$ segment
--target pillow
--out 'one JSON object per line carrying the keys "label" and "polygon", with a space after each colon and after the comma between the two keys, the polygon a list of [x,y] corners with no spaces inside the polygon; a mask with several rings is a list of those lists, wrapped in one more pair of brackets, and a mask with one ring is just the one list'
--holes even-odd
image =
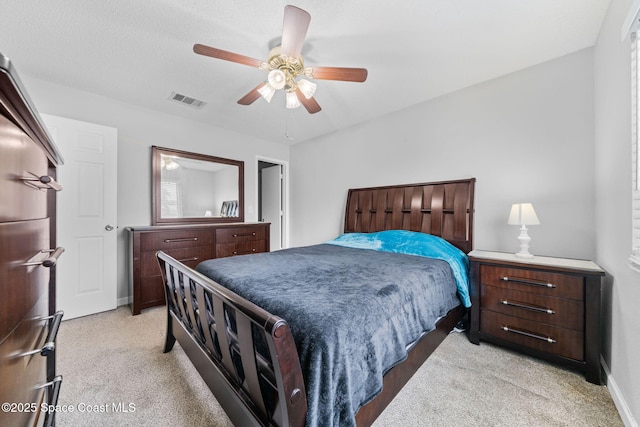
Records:
{"label": "pillow", "polygon": [[444,260],[448,262],[455,277],[458,293],[464,306],[468,308],[471,304],[469,293],[468,273],[469,263],[465,253],[442,238],[428,234],[403,230],[387,230],[373,233],[347,233],[325,243],[354,248],[406,254]]}

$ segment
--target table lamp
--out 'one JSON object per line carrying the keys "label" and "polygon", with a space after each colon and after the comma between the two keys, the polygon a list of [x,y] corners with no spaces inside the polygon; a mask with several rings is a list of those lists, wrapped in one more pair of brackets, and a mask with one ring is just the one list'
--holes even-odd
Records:
{"label": "table lamp", "polygon": [[520,242],[520,251],[515,254],[515,256],[523,258],[533,258],[533,255],[529,251],[529,243],[531,239],[528,234],[527,225],[536,225],[541,224],[531,203],[518,203],[512,205],[508,221],[508,225],[521,225],[520,232],[518,239]]}

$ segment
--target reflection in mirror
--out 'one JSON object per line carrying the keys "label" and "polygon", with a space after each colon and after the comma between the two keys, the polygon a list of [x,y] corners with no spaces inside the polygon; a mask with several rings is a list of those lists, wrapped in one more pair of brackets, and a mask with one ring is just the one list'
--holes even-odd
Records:
{"label": "reflection in mirror", "polygon": [[164,224],[220,222],[243,222],[244,212],[242,207],[243,191],[243,162],[210,156],[157,147],[153,147],[153,178],[154,202],[153,225]]}

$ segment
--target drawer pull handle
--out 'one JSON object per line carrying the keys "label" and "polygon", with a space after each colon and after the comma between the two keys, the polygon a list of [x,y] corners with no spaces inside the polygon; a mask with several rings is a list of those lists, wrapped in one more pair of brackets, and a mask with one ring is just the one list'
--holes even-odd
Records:
{"label": "drawer pull handle", "polygon": [[249,251],[244,251],[240,252],[236,251],[233,251],[233,255],[239,255],[255,253],[256,251],[256,249],[254,248]]}
{"label": "drawer pull handle", "polygon": [[506,276],[501,279],[504,281],[509,281],[528,285],[544,287],[549,288],[556,288],[556,285],[555,285],[551,283],[536,281],[524,279],[509,277]]}
{"label": "drawer pull handle", "polygon": [[33,355],[39,353],[43,356],[47,356],[51,354],[55,349],[55,343],[57,335],[64,312],[60,310],[56,312],[53,316],[49,316],[42,319],[43,320],[51,320],[49,328],[49,332],[42,348],[36,349],[23,353],[19,355],[21,357]]}
{"label": "drawer pull handle", "polygon": [[63,247],[57,247],[56,249],[42,250],[41,249],[40,253],[50,253],[50,256],[39,261],[27,262],[22,265],[26,266],[34,266],[41,265],[48,268],[55,266],[57,262],[57,260],[60,256],[65,250]]}
{"label": "drawer pull handle", "polygon": [[549,343],[556,343],[556,340],[555,340],[550,337],[546,337],[534,334],[516,329],[510,328],[507,326],[503,326],[500,328],[504,330],[504,331],[513,333],[529,337],[548,342]]}
{"label": "drawer pull handle", "polygon": [[199,258],[197,257],[190,257],[192,258],[181,259],[177,261],[181,261],[180,262],[197,261]]}
{"label": "drawer pull handle", "polygon": [[549,314],[555,314],[555,311],[551,309],[542,307],[537,307],[505,300],[501,300],[500,302],[504,305],[511,306],[515,307],[529,310]]}
{"label": "drawer pull handle", "polygon": [[252,236],[256,236],[256,232],[253,232],[249,233],[235,233],[234,232],[233,237],[241,237]]}
{"label": "drawer pull handle", "polygon": [[[47,399],[49,407],[56,407],[58,403],[60,389],[63,378],[60,374],[51,381],[40,386],[39,388],[51,387],[51,388],[48,394],[51,397]],[[43,427],[50,427],[54,426],[55,422],[55,417],[56,411],[50,410],[46,412],[46,415]]]}
{"label": "drawer pull handle", "polygon": [[183,238],[169,239],[165,239],[164,242],[165,243],[184,242],[187,241],[196,241],[199,239],[196,237],[192,237],[190,238]]}
{"label": "drawer pull handle", "polygon": [[20,178],[25,184],[33,188],[38,189],[52,189],[56,191],[62,191],[62,186],[55,181],[52,177],[47,175],[39,176],[30,172],[30,176],[24,176]]}

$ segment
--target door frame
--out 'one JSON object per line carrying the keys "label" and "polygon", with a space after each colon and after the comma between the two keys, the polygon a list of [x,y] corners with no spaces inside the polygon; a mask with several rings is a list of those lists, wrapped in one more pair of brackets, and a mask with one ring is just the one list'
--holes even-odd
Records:
{"label": "door frame", "polygon": [[282,166],[283,180],[283,194],[281,195],[283,207],[283,215],[281,231],[282,235],[282,249],[288,248],[290,245],[290,226],[289,228],[290,223],[289,219],[290,215],[289,206],[289,165],[288,161],[257,155],[255,159],[254,168],[255,166],[255,189],[256,187],[255,198],[256,214],[259,212],[259,198],[261,190],[258,177],[259,167],[259,162],[266,162]]}

